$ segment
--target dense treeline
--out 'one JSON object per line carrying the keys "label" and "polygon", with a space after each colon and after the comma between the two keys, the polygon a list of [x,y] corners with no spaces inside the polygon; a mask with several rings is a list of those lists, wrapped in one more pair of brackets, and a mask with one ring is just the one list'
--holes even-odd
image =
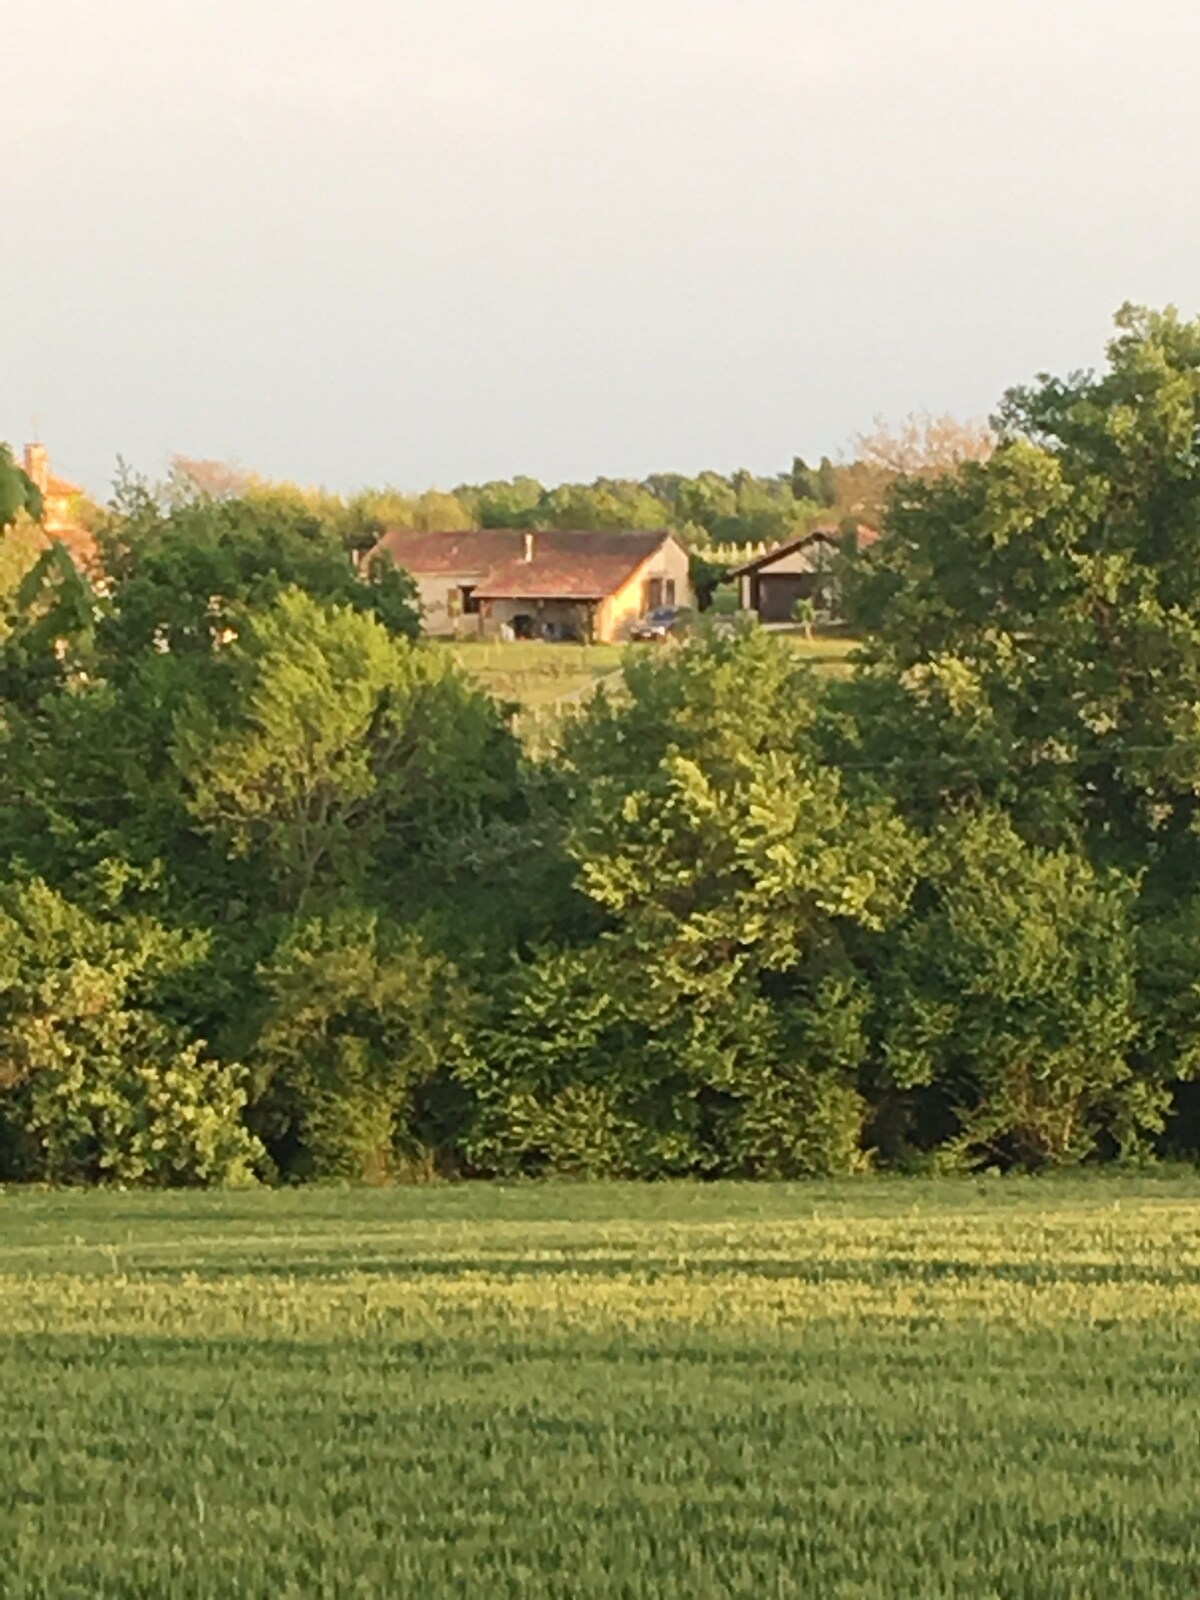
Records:
{"label": "dense treeline", "polygon": [[901,475],[928,477],[991,454],[995,438],[987,426],[917,412],[895,427],[880,426],[856,438],[849,459],[836,463],[824,456],[814,468],[797,456],[788,471],[765,477],[748,472],[655,473],[643,479],[600,478],[592,482],[546,486],[529,476],[410,495],[390,488],[367,490],[346,498],[268,480],[225,463],[178,458],[160,497],[168,504],[185,503],[197,495],[293,511],[306,510],[356,548],[368,544],[387,525],[439,530],[498,527],[575,530],[673,527],[700,559],[710,547],[778,542],[805,532],[813,525],[873,523],[879,519],[893,484]]}
{"label": "dense treeline", "polygon": [[694,477],[662,473],[643,480],[602,478],[588,484],[562,484],[549,487],[525,477],[410,495],[391,489],[363,491],[348,498],[263,480],[218,463],[178,460],[164,498],[189,500],[197,491],[210,498],[232,498],[261,505],[306,507],[327,525],[341,529],[352,541],[361,530],[368,538],[390,525],[442,530],[488,527],[594,529],[674,527],[699,550],[712,543],[745,544],[782,539],[819,521],[851,514],[850,495],[864,505],[896,476],[880,466],[873,474],[825,462],[823,470],[811,471],[799,460],[792,472],[765,478],[743,471],[727,475],[709,470]]}
{"label": "dense treeline", "polygon": [[1038,1165],[1189,1149],[1197,1142],[1186,1085],[1200,1061],[1200,324],[1130,309],[1121,316],[1106,372],[1012,392],[997,419],[996,448],[943,473],[900,476],[878,545],[847,560],[846,593],[868,642],[851,676],[821,680],[778,640],[752,627],[703,632],[680,646],[630,656],[619,693],[598,692],[543,759],[521,750],[506,715],[420,635],[411,584],[392,568],[350,564],[355,527],[281,495],[176,490],[164,499],[126,482],[99,527],[103,577],[91,587],[53,550],[12,581],[0,634],[0,1179],[169,1183],[281,1177],[526,1173],[795,1175],[888,1165]]}

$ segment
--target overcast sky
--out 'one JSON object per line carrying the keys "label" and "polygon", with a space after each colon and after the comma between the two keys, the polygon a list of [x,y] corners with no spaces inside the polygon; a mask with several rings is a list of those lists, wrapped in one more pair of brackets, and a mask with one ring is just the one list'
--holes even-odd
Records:
{"label": "overcast sky", "polygon": [[985,414],[1010,382],[1098,362],[1113,311],[1125,298],[1200,311],[1200,7],[1187,0],[370,0],[20,0],[6,17],[0,160],[5,176],[0,435],[21,443],[36,425],[61,472],[102,491],[118,455],[155,474],[174,450],[342,489],[386,481],[408,489],[527,472],[548,480],[718,467],[770,470],[841,448],[878,413],[894,419],[915,408]]}

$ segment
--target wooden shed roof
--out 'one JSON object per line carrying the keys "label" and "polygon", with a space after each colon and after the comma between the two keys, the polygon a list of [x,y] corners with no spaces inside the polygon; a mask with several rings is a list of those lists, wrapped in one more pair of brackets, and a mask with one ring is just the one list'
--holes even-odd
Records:
{"label": "wooden shed roof", "polygon": [[[838,525],[827,525],[811,529],[803,535],[777,545],[739,566],[731,569],[728,575],[734,577],[767,571],[774,563],[808,546],[818,543],[841,549],[845,539]],[[861,524],[857,531],[857,547],[861,550],[872,546],[880,537],[879,532],[865,524]]]}

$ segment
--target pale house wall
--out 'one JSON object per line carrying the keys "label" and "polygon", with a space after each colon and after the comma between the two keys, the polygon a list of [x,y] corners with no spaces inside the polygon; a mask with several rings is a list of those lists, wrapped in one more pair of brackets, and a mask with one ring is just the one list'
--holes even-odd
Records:
{"label": "pale house wall", "polygon": [[417,587],[425,634],[436,637],[450,637],[463,634],[473,635],[480,631],[480,615],[456,610],[456,603],[461,597],[461,586],[479,584],[483,575],[477,572],[460,574],[412,575]]}
{"label": "pale house wall", "polygon": [[649,605],[649,585],[653,579],[672,580],[675,585],[674,605],[680,608],[695,608],[695,597],[690,578],[689,551],[673,537],[666,540],[629,578],[621,587],[599,605],[596,616],[595,637],[598,642],[614,642],[627,637],[632,625],[646,613]]}

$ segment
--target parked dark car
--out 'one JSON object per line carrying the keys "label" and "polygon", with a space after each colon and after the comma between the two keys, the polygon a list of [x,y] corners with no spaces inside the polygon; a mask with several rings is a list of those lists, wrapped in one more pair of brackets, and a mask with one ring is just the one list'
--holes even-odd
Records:
{"label": "parked dark car", "polygon": [[630,639],[640,642],[661,642],[676,632],[687,619],[688,613],[681,608],[666,606],[653,609],[631,626]]}

